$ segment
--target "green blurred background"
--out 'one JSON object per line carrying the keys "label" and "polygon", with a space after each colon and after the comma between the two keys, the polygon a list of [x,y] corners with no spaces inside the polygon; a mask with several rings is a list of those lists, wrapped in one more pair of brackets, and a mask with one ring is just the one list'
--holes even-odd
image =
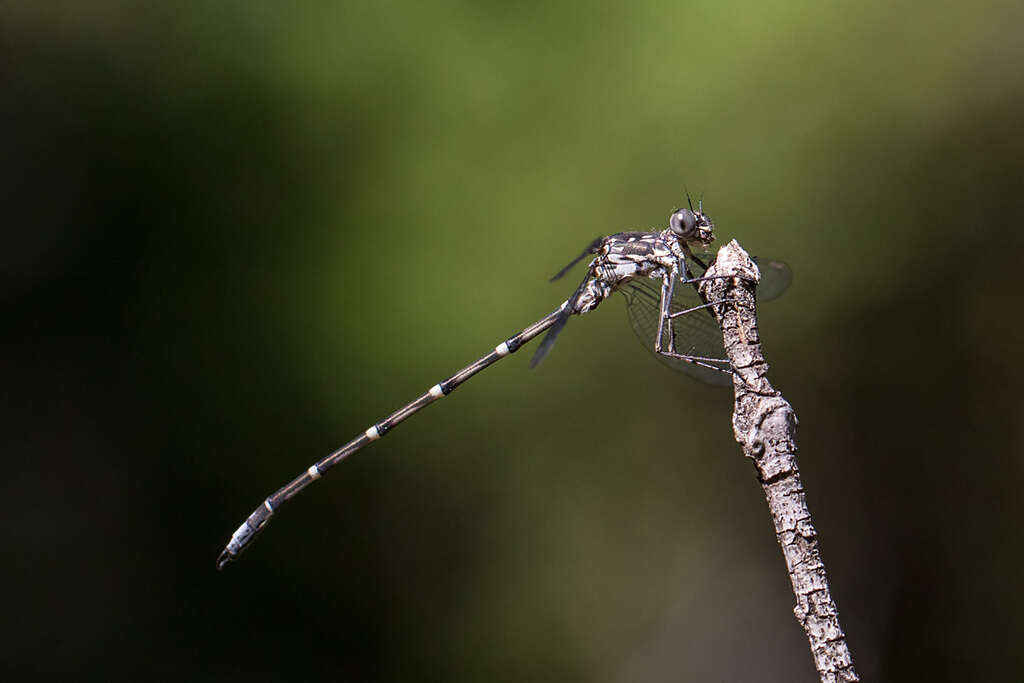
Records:
{"label": "green blurred background", "polygon": [[812,681],[816,678],[759,485],[731,436],[731,394],[667,370],[635,342],[619,297],[572,323],[539,370],[526,368],[532,347],[500,364],[337,469],[286,509],[239,563],[218,574],[213,561],[233,531],[263,497],[371,423],[555,307],[575,283],[546,281],[597,234],[662,227],[687,188],[703,196],[719,237],[791,264],[797,277],[788,295],[762,309],[762,333],[774,380],[799,413],[802,476],[854,660],[866,681],[1020,681],[1024,489],[1019,297],[1024,149],[1024,9],[1019,2],[950,3],[236,2],[139,3],[95,1],[0,4],[0,171],[4,201],[0,280],[2,408],[4,629],[1,667],[5,680],[468,681]]}

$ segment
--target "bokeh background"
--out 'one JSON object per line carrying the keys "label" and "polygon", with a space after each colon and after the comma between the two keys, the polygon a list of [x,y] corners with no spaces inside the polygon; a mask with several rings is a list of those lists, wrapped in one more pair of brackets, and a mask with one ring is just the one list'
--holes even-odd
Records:
{"label": "bokeh background", "polygon": [[555,307],[576,281],[546,281],[597,234],[661,227],[688,190],[703,196],[720,238],[790,263],[796,275],[790,292],[762,309],[762,332],[774,379],[800,416],[800,461],[832,586],[857,666],[866,681],[1018,681],[1022,669],[1024,525],[1020,272],[1024,151],[1024,9],[1019,2],[403,2],[89,2],[0,4],[0,166],[3,236],[0,252],[3,631],[0,668],[5,680],[458,681],[812,681],[816,678],[760,489],[731,435],[730,393],[665,369],[633,339],[620,297],[572,323],[542,367],[528,370],[529,349],[501,363],[341,466],[284,510],[240,562],[219,574],[213,562],[232,532],[267,494],[384,415]]}

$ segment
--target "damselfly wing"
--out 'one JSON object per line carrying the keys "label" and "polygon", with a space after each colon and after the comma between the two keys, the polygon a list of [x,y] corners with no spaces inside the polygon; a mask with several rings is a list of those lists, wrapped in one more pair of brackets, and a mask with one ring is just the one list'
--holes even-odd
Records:
{"label": "damselfly wing", "polygon": [[[701,308],[673,319],[672,324],[676,351],[681,354],[699,357],[706,363],[723,371],[719,371],[655,353],[660,361],[703,382],[718,385],[731,385],[731,377],[728,372],[730,366],[723,346],[721,331],[709,308]],[[660,314],[661,280],[648,278],[636,278],[620,289],[627,301],[627,309],[632,327],[642,345],[653,353],[654,342],[657,332]],[[782,262],[768,259],[756,259],[762,276],[757,289],[758,302],[765,302],[780,297],[792,282],[793,274],[789,266]],[[670,307],[671,314],[703,305],[695,285],[676,284]],[[702,277],[714,256],[702,254],[687,260],[690,277]]]}

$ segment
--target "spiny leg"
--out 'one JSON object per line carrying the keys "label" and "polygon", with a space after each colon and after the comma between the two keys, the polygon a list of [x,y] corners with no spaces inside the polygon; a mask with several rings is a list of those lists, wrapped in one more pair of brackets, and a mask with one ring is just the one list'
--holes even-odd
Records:
{"label": "spiny leg", "polygon": [[[673,351],[660,351],[659,354],[665,357],[685,362],[694,365],[727,374],[732,375],[731,365],[728,359],[721,359],[701,356],[690,354],[683,354]],[[721,367],[715,363],[726,365],[727,367]]]}
{"label": "spiny leg", "polygon": [[[673,316],[669,315],[675,284],[675,278],[679,278],[681,285],[692,284],[685,257],[680,257],[677,262],[677,269],[671,273],[671,284],[666,295],[663,281],[661,318],[659,322],[658,340],[659,346],[662,340],[662,331],[663,324],[667,323],[669,339],[669,352],[675,353],[675,333],[673,323]],[[684,243],[684,252],[692,258],[693,254]],[[696,292],[697,287],[693,285]],[[661,351],[660,346],[657,351]]]}
{"label": "spiny leg", "polygon": [[655,340],[654,347],[656,353],[661,353],[663,337],[666,324],[668,325],[669,339],[670,350],[674,345],[674,335],[672,328],[671,316],[669,314],[669,310],[674,291],[675,281],[678,276],[678,271],[674,267],[669,274],[664,275],[662,279],[660,309],[658,328]]}
{"label": "spiny leg", "polygon": [[[720,279],[728,276],[719,276],[691,278],[686,277],[686,269],[684,260],[679,260],[679,267],[683,272],[676,268],[672,269],[669,274],[662,276],[660,311],[657,335],[655,339],[655,352],[661,352],[666,330],[668,334],[668,345],[669,351],[675,351],[675,334],[672,322],[674,318],[682,313],[670,313],[671,303],[674,295],[677,278],[682,285],[693,285],[696,291],[696,283],[714,279]],[[698,306],[693,311],[702,307]]]}
{"label": "spiny leg", "polygon": [[713,364],[716,363],[728,364],[730,362],[726,359],[720,359],[662,351],[660,355],[694,365],[726,374],[733,375],[733,371],[729,368],[720,367]]}
{"label": "spiny leg", "polygon": [[674,312],[669,314],[668,317],[672,319],[703,309],[709,309],[716,305],[727,303],[737,303],[737,300],[733,299],[722,299],[716,301],[702,304],[689,308]]}
{"label": "spiny leg", "polygon": [[[669,338],[668,351],[672,353],[676,353],[675,343],[676,339],[675,330],[673,322],[675,318],[690,312],[703,308],[710,309],[710,305],[697,306],[684,311],[670,312],[671,302],[675,284],[674,277],[666,300],[664,280],[662,290],[662,309],[661,313],[662,319],[659,320],[659,331],[658,342],[662,341],[661,330],[663,326],[667,326]],[[678,276],[681,284],[692,286],[698,297],[703,301],[704,299],[697,286],[701,282],[729,277],[720,275],[716,276],[688,278],[685,259],[680,259],[679,263],[682,271]],[[708,314],[713,318],[713,313],[708,309]],[[655,351],[660,353],[660,349],[656,347]],[[667,299],[668,307],[664,306]]]}
{"label": "spiny leg", "polygon": [[[655,340],[654,349],[656,354],[727,374],[733,374],[731,370],[714,365],[714,362],[729,365],[729,360],[679,353],[675,350],[675,335],[672,326],[672,322],[675,318],[702,310],[710,310],[713,306],[734,301],[726,299],[705,303],[676,312],[669,312],[669,305],[672,294],[675,274],[674,269],[672,274],[664,276],[662,288],[661,312],[658,329],[658,336]],[[662,331],[667,325],[669,332],[669,347],[668,351],[661,349],[661,337]],[[694,280],[716,279],[717,278],[697,278]]]}

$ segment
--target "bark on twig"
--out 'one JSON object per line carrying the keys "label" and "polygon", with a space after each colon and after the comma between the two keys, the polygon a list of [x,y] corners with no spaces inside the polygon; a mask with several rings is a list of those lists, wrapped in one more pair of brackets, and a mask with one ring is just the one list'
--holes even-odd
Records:
{"label": "bark on twig", "polygon": [[821,683],[860,681],[855,671],[818,548],[817,536],[807,506],[796,458],[795,428],[797,421],[791,405],[771,386],[766,377],[767,366],[760,347],[755,308],[755,289],[759,274],[755,264],[734,239],[719,251],[717,259],[705,275],[727,275],[732,277],[702,282],[701,293],[709,301],[729,301],[713,308],[723,333],[725,348],[734,370],[735,403],[733,420],[734,434],[744,453],[755,464],[785,560],[796,599],[795,616],[807,635]]}

